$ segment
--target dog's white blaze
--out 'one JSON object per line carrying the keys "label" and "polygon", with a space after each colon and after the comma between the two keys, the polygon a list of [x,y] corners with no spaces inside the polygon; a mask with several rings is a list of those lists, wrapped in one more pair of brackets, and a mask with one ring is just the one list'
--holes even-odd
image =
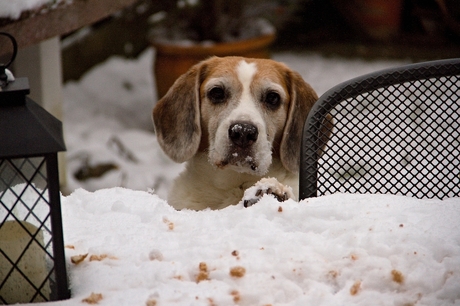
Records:
{"label": "dog's white blaze", "polygon": [[247,92],[248,94],[249,92],[249,88],[251,83],[254,76],[257,71],[257,68],[255,63],[248,63],[242,59],[236,68],[238,77],[243,86],[243,93]]}
{"label": "dog's white blaze", "polygon": [[237,107],[233,110],[229,116],[229,120],[234,121],[242,121],[242,120],[254,122],[259,129],[260,127],[259,125],[264,122],[256,106],[250,91],[251,84],[255,75],[257,71],[256,63],[248,63],[242,59],[236,68],[237,75],[240,82],[242,86],[242,91],[239,103]]}
{"label": "dog's white blaze", "polygon": [[259,174],[263,174],[268,171],[268,168],[271,163],[271,145],[266,138],[266,127],[260,111],[254,98],[251,94],[251,85],[258,68],[255,63],[247,63],[246,61],[242,60],[238,65],[236,69],[238,78],[242,86],[242,92],[238,106],[232,111],[228,117],[230,122],[239,121],[249,121],[257,127],[259,131],[259,137],[255,145],[254,156],[248,156],[244,159],[249,162],[254,160],[258,165],[258,168],[255,172]]}
{"label": "dog's white blaze", "polygon": [[248,63],[243,60],[236,66],[236,72],[238,80],[242,86],[242,90],[238,97],[237,104],[219,124],[216,133],[216,137],[214,142],[210,144],[211,146],[209,157],[212,164],[225,160],[229,153],[231,142],[228,136],[228,130],[231,124],[244,121],[248,122],[256,126],[259,132],[259,136],[257,140],[254,144],[252,156],[240,156],[236,153],[232,153],[232,156],[241,158],[241,164],[255,162],[257,169],[252,169],[247,165],[239,168],[238,164],[232,166],[238,166],[235,170],[239,172],[244,172],[261,175],[266,173],[271,164],[271,144],[267,137],[266,127],[264,119],[261,113],[260,107],[251,93],[251,86],[257,71],[257,67],[255,63]]}

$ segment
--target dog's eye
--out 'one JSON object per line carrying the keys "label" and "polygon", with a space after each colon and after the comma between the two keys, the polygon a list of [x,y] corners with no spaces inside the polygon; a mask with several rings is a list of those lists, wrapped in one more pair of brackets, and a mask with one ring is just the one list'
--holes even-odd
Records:
{"label": "dog's eye", "polygon": [[267,93],[266,93],[264,98],[264,102],[271,108],[276,108],[280,105],[281,101],[281,97],[280,96],[277,92],[271,91]]}
{"label": "dog's eye", "polygon": [[210,100],[214,103],[223,103],[226,98],[226,93],[223,87],[213,87],[208,93],[207,95]]}

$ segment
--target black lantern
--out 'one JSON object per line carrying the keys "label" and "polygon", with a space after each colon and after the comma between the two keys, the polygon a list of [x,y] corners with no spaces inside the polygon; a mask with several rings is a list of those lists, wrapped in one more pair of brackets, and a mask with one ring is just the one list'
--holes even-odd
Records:
{"label": "black lantern", "polygon": [[0,66],[0,227],[0,304],[40,302],[66,299],[70,298],[64,253],[57,156],[57,152],[65,150],[61,122],[52,116],[36,103],[26,96],[30,92],[27,78],[21,78],[11,81],[5,71],[8,66],[14,59],[17,48],[14,38],[5,32],[0,34],[10,38],[14,47],[12,59],[7,65]]}

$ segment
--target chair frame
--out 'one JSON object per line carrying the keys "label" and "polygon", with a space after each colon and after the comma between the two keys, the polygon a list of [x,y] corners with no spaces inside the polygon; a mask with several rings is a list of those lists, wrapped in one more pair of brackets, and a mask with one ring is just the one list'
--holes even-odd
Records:
{"label": "chair frame", "polygon": [[[361,76],[342,83],[329,90],[320,97],[311,110],[305,123],[303,132],[301,148],[299,182],[299,196],[300,200],[310,197],[315,197],[319,195],[318,188],[318,162],[321,156],[321,152],[322,148],[325,144],[321,142],[322,132],[324,128],[323,123],[327,115],[339,104],[348,99],[353,99],[361,95],[386,87],[415,81],[454,76],[460,76],[460,58],[412,64],[394,68],[379,71]],[[458,191],[456,196],[460,196],[460,191]],[[457,99],[456,104],[460,103]]]}

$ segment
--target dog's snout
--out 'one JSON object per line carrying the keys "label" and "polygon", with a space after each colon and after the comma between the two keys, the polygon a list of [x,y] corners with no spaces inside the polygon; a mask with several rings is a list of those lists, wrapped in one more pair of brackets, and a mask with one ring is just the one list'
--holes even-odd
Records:
{"label": "dog's snout", "polygon": [[251,124],[245,123],[235,123],[230,126],[228,131],[229,137],[234,144],[242,148],[245,148],[253,144],[257,140],[258,136],[258,131],[257,127]]}

